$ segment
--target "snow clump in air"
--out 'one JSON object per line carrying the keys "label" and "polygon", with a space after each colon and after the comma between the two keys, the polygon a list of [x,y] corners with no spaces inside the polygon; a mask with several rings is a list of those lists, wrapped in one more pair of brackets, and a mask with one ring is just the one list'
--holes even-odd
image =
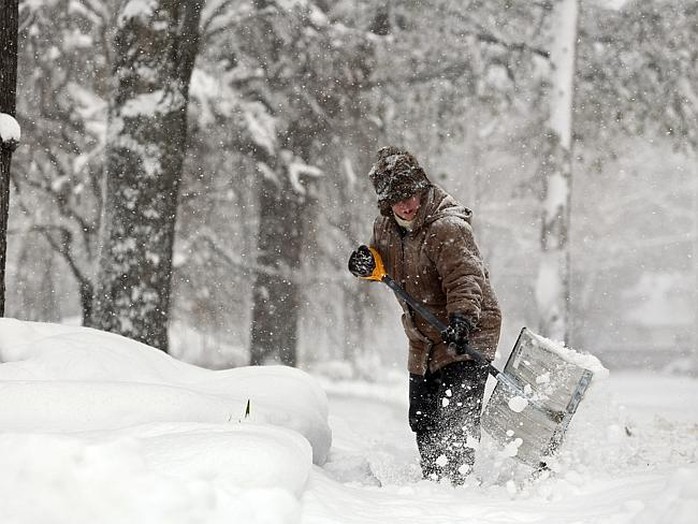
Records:
{"label": "snow clump in air", "polygon": [[523,411],[526,407],[528,405],[528,401],[523,397],[519,396],[515,396],[508,400],[508,407],[514,412],[519,413]]}

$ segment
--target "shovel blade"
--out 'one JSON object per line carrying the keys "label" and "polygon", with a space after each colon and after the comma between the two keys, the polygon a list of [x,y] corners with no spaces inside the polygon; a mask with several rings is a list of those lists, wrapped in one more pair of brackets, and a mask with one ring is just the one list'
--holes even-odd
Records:
{"label": "shovel blade", "polygon": [[[507,454],[534,468],[545,467],[546,460],[561,444],[568,426],[593,376],[591,371],[571,361],[563,351],[558,351],[551,342],[523,327],[502,373],[510,380],[498,381],[482,413],[482,428]],[[537,401],[527,403],[526,398]]]}

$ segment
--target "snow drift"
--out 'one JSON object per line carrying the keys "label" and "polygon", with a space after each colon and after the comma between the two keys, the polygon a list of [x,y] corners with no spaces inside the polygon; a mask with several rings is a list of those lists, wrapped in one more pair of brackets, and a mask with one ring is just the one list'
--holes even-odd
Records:
{"label": "snow drift", "polygon": [[[158,350],[113,334],[85,328],[0,319],[0,471],[0,489],[4,498],[1,522],[63,522],[55,515],[66,515],[64,522],[156,522],[227,521],[236,516],[243,522],[284,522],[298,518],[299,501],[313,465],[325,462],[331,443],[326,395],[311,377],[299,370],[280,366],[211,371],[180,362]],[[244,415],[249,400],[250,416]]]}

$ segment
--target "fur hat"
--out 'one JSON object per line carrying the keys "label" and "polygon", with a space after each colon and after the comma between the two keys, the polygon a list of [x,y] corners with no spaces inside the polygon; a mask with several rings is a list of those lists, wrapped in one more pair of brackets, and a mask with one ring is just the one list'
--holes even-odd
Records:
{"label": "fur hat", "polygon": [[391,146],[380,148],[377,154],[377,159],[370,171],[369,176],[374,186],[378,199],[378,204],[381,214],[391,216],[391,206],[416,194],[431,186],[431,183],[413,155],[407,151]]}

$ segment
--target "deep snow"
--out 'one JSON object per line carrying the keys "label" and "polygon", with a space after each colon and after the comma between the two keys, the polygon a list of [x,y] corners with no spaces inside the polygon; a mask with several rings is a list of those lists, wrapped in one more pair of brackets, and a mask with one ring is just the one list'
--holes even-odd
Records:
{"label": "deep snow", "polygon": [[[455,488],[420,480],[416,448],[406,422],[406,381],[402,370],[387,371],[380,383],[363,383],[281,367],[244,368],[216,372],[188,365],[146,346],[112,335],[87,329],[0,319],[0,522],[5,523],[297,523],[475,523],[545,522],[566,523],[689,523],[698,513],[698,407],[698,381],[691,378],[619,372],[593,384],[569,429],[567,441],[552,464],[552,473],[531,481],[528,470],[503,456],[484,438],[476,470],[464,487]],[[248,399],[251,416],[244,417]]]}

